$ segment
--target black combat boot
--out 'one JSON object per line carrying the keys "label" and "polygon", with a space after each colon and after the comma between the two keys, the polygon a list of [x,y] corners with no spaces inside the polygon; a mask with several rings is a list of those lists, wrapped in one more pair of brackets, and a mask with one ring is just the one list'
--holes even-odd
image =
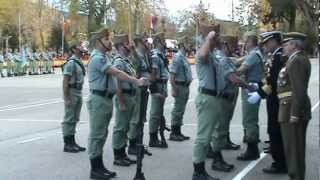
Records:
{"label": "black combat boot", "polygon": [[102,170],[105,174],[109,174],[112,179],[114,177],[118,174],[116,172],[108,170],[104,165],[102,156],[98,156],[100,157],[97,157],[97,161],[100,162],[98,164],[100,165],[100,169],[102,169]]}
{"label": "black combat boot", "polygon": [[213,152],[213,159],[211,167],[212,169],[213,170],[225,172],[230,172],[234,167],[234,165],[226,163],[223,158],[221,151],[216,151],[218,152]]}
{"label": "black combat boot", "polygon": [[126,147],[125,145],[122,149],[121,147],[121,155],[123,158],[123,159],[127,161],[131,164],[135,164],[138,162],[136,160],[132,159],[130,159],[126,153]]}
{"label": "black combat boot", "polygon": [[129,141],[128,154],[133,155],[137,155],[137,144],[136,139],[129,139]]}
{"label": "black combat boot", "polygon": [[155,133],[150,133],[149,146],[150,147],[161,147],[161,142],[159,141],[157,132],[153,132]]}
{"label": "black combat boot", "polygon": [[184,140],[188,140],[191,138],[189,136],[185,136],[182,132],[181,130],[181,126],[178,126],[178,130],[177,128],[178,132],[178,133],[183,139]]}
{"label": "black combat boot", "polygon": [[73,134],[71,137],[71,142],[78,150],[79,151],[83,152],[84,150],[85,152],[86,148],[82,147],[77,144],[75,140],[75,136]]}
{"label": "black combat boot", "polygon": [[258,143],[247,143],[247,147],[246,151],[238,156],[237,159],[241,161],[249,161],[258,159],[260,156],[258,147]]}
{"label": "black combat boot", "polygon": [[75,153],[79,152],[79,149],[77,147],[76,148],[72,142],[72,136],[65,136],[63,137],[64,141],[64,152]]}
{"label": "black combat boot", "polygon": [[231,140],[229,135],[228,134],[227,142],[225,146],[222,148],[225,150],[236,150],[240,149],[241,146],[233,143]]}
{"label": "black combat boot", "polygon": [[114,149],[114,163],[113,163],[114,165],[127,167],[131,165],[132,164],[128,161],[124,159],[122,152],[122,148],[120,149]]}
{"label": "black combat boot", "polygon": [[171,126],[171,131],[170,135],[169,140],[173,141],[177,141],[179,142],[184,141],[184,139],[179,133],[179,126]]}
{"label": "black combat boot", "polygon": [[192,180],[220,180],[217,178],[215,178],[211,176],[206,172],[205,167],[205,163],[203,162],[199,163],[194,163],[194,172],[192,178]]}
{"label": "black combat boot", "polygon": [[103,168],[104,164],[103,166],[102,156],[98,156],[98,157],[91,159],[90,160],[91,167],[90,176],[91,179],[108,180],[113,177],[116,175],[113,175],[113,176],[109,173],[105,172],[105,169]]}

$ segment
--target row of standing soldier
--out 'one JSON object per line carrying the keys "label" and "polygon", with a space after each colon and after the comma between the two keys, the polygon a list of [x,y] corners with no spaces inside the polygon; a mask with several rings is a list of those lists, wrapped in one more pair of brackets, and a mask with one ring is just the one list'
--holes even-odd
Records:
{"label": "row of standing soldier", "polygon": [[48,74],[54,73],[54,67],[53,60],[56,55],[56,53],[51,49],[41,52],[39,49],[35,51],[34,52],[25,50],[25,49],[20,52],[16,48],[13,52],[10,48],[7,53],[2,50],[0,50],[0,71],[1,77],[3,77],[22,76],[27,74],[31,75]]}
{"label": "row of standing soldier", "polygon": [[[143,147],[143,123],[146,119],[148,96],[148,86],[146,79],[150,80],[151,103],[149,129],[150,136],[149,147],[167,148],[168,146],[164,139],[158,140],[158,131],[162,136],[165,128],[165,119],[163,113],[163,108],[167,94],[167,82],[170,74],[170,80],[172,87],[171,93],[175,100],[172,112],[170,141],[182,141],[190,139],[181,133],[182,120],[189,94],[189,86],[192,80],[191,70],[186,58],[183,40],[179,41],[179,52],[174,56],[172,64],[169,69],[165,54],[164,33],[156,34],[153,39],[154,50],[149,51],[145,37],[134,37],[134,45],[130,43],[127,35],[116,35],[113,41],[117,52],[116,56],[110,57],[106,52],[113,50],[108,30],[104,29],[93,34],[91,41],[93,47],[88,68],[90,94],[87,104],[89,113],[90,131],[88,144],[91,167],[91,178],[113,178],[117,174],[105,168],[103,161],[103,147],[107,137],[109,123],[112,116],[112,108],[116,108],[116,115],[113,133],[112,145],[114,152],[114,165],[129,166],[137,161],[129,158],[126,152],[127,141],[129,141],[128,153],[132,155],[148,153]],[[198,130],[193,153],[194,170],[193,179],[197,180],[216,179],[207,174],[204,167],[204,161],[207,156],[214,159],[211,166],[213,170],[228,172],[234,169],[234,165],[225,162],[221,152],[224,148],[235,150],[241,147],[230,141],[230,124],[238,93],[238,87],[242,87],[241,97],[242,96],[244,140],[247,145],[246,151],[238,156],[237,160],[254,160],[260,157],[258,148],[259,138],[258,113],[261,98],[267,98],[268,122],[268,131],[271,142],[271,153],[275,163],[263,170],[267,173],[284,173],[288,170],[286,164],[290,162],[288,169],[289,175],[294,179],[304,173],[303,166],[301,171],[293,171],[299,164],[296,160],[302,156],[295,154],[288,150],[291,144],[287,143],[289,136],[281,135],[282,130],[286,133],[292,124],[278,123],[277,119],[279,113],[279,122],[287,112],[281,112],[276,105],[283,100],[279,96],[282,92],[275,90],[277,86],[282,87],[277,78],[281,68],[285,67],[286,60],[276,60],[283,57],[279,54],[281,47],[281,32],[271,32],[260,35],[268,53],[273,53],[267,67],[267,76],[263,81],[264,67],[264,58],[258,47],[258,37],[253,34],[247,36],[246,45],[248,55],[240,61],[235,62],[226,56],[231,54],[229,45],[219,37],[219,26],[211,26],[201,25],[202,45],[197,56],[197,69],[199,81],[199,93],[196,100],[196,104],[198,120]],[[65,145],[64,152],[77,152],[86,150],[75,143],[75,126],[78,121],[82,102],[81,93],[85,71],[84,67],[79,58],[82,51],[79,44],[71,47],[73,55],[64,68],[64,84],[65,116],[62,125]],[[285,92],[285,98],[290,97],[294,94]],[[140,170],[140,180],[144,178]],[[138,163],[141,171],[141,158]],[[296,34],[292,37],[302,37]],[[284,137],[283,144],[280,137]],[[280,124],[283,128],[280,133]],[[289,156],[285,162],[285,157]],[[301,141],[305,143],[300,136]]]}

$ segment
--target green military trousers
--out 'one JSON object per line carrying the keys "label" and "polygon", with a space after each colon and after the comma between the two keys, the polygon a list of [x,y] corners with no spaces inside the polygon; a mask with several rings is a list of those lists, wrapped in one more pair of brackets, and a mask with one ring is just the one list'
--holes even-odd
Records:
{"label": "green military trousers", "polygon": [[250,104],[247,100],[249,96],[248,95],[246,91],[242,89],[242,122],[244,130],[244,142],[249,143],[257,143],[260,141],[259,138],[259,123],[258,125],[259,119],[259,109],[261,101],[260,100],[255,104]]}
{"label": "green military trousers", "polygon": [[214,130],[212,136],[212,147],[213,151],[221,151],[223,147],[225,147],[227,143],[229,135],[230,123],[234,112],[236,101],[236,97],[228,99],[226,98],[219,98],[219,102],[221,107],[220,116],[219,114],[220,119],[218,119],[218,122],[214,128]]}
{"label": "green military trousers", "polygon": [[108,129],[110,121],[112,117],[113,108],[113,104],[112,99],[107,96],[103,97],[98,95],[92,94],[90,94],[88,100],[87,104],[89,115],[89,129],[88,148],[89,158],[92,159],[99,156],[102,156],[103,152],[103,148],[107,138],[108,134]]}
{"label": "green military trousers", "polygon": [[[143,123],[146,122],[146,114],[147,110],[148,98],[149,95],[147,91],[147,87],[142,87],[137,89],[137,93],[135,103],[134,117],[130,122],[128,136],[129,139],[133,139],[137,138],[137,128],[140,118],[142,118]],[[143,114],[140,114],[141,113]]]}
{"label": "green military trousers", "polygon": [[136,96],[132,96],[127,94],[123,94],[124,102],[126,109],[125,111],[120,110],[119,105],[118,99],[116,96],[115,101],[115,124],[113,129],[113,133],[112,142],[113,149],[120,149],[126,146],[128,138],[127,134],[129,130],[129,126],[131,121],[136,119],[135,118],[134,114],[135,110],[136,100]]}
{"label": "green military trousers", "polygon": [[286,161],[288,168],[288,174],[290,178],[290,180],[304,180],[305,178],[305,172],[306,166],[305,159],[306,137],[306,132],[308,123],[307,119],[297,123],[283,122],[280,123],[282,137],[283,139],[284,149],[286,160]]}
{"label": "green military trousers", "polygon": [[14,73],[14,62],[13,62],[9,60],[6,61],[7,74],[10,75]]}
{"label": "green military trousers", "polygon": [[82,95],[81,90],[73,89],[75,88],[70,88],[70,92],[69,90],[71,100],[70,104],[65,104],[65,111],[64,118],[62,124],[62,130],[63,136],[67,136],[74,135],[76,131],[76,124],[79,122],[80,118],[80,114],[82,106]]}
{"label": "green military trousers", "polygon": [[150,118],[149,123],[149,133],[156,133],[158,130],[160,126],[160,122],[163,115],[164,106],[165,100],[165,98],[158,95],[152,94],[151,97]]}
{"label": "green military trousers", "polygon": [[14,70],[15,68],[14,72],[18,74],[21,74],[23,71],[23,66],[22,62],[15,62],[15,66]]}
{"label": "green military trousers", "polygon": [[221,103],[225,103],[223,99],[218,97],[213,96],[204,94],[200,92],[196,98],[196,103],[195,101],[196,107],[198,120],[197,131],[197,135],[195,141],[193,152],[193,162],[196,163],[204,162],[209,149],[210,144],[213,135],[214,129],[218,124],[223,115],[222,113],[223,109],[221,105]]}
{"label": "green military trousers", "polygon": [[33,61],[29,61],[29,72],[33,74],[36,73],[36,61],[32,60]]}
{"label": "green military trousers", "polygon": [[171,113],[171,125],[174,126],[182,126],[183,124],[183,116],[185,111],[186,105],[188,101],[189,95],[189,87],[178,85],[176,87],[176,97],[174,97],[174,106]]}

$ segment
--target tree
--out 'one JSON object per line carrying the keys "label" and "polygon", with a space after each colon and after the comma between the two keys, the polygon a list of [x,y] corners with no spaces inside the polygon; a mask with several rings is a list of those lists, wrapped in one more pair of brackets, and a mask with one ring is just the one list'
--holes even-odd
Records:
{"label": "tree", "polygon": [[259,1],[255,0],[239,0],[239,4],[236,8],[235,13],[238,18],[238,21],[241,26],[240,29],[243,31],[257,31],[257,27],[259,20],[260,8]]}
{"label": "tree", "polygon": [[[61,26],[57,25],[52,25],[51,31],[48,42],[48,46],[56,49],[61,49],[62,45],[62,30]],[[67,49],[68,47],[68,46],[65,36],[64,37],[64,49]]]}

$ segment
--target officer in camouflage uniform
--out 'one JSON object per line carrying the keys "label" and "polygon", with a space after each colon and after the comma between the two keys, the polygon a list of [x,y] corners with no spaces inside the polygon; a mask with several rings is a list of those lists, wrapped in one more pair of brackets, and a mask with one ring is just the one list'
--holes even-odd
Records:
{"label": "officer in camouflage uniform", "polygon": [[[269,167],[263,169],[263,172],[272,174],[285,173],[288,171],[286,165],[282,139],[280,125],[278,121],[279,105],[279,100],[277,96],[277,82],[279,73],[285,62],[285,60],[282,54],[282,36],[281,32],[277,31],[273,31],[271,32],[267,32],[260,34],[262,40],[261,44],[265,47],[267,53],[271,54],[270,58],[266,64],[266,76],[263,82],[263,84],[255,94],[254,92],[249,101],[253,104],[258,100],[262,98],[266,98],[267,103],[268,123],[268,132],[270,140],[270,152],[274,161]],[[255,101],[250,101],[254,99]]]}
{"label": "officer in camouflage uniform", "polygon": [[107,179],[116,176],[116,173],[105,168],[103,161],[103,149],[108,133],[108,127],[112,117],[113,107],[113,97],[116,91],[116,86],[115,77],[123,81],[128,81],[140,86],[145,84],[145,80],[132,77],[114,67],[111,63],[111,58],[106,56],[106,52],[112,50],[112,44],[110,40],[110,34],[108,29],[104,28],[96,32],[92,33],[90,41],[93,47],[90,57],[90,61],[88,67],[88,76],[90,92],[87,104],[89,115],[89,127],[88,150],[91,167],[90,177],[93,179]]}
{"label": "officer in camouflage uniform", "polygon": [[[247,143],[247,147],[246,151],[238,156],[237,159],[243,161],[248,161],[258,159],[260,156],[258,146],[259,140],[260,142],[259,135],[259,124],[258,126],[259,118],[259,114],[260,100],[253,104],[248,102],[248,98],[252,95],[246,91],[247,90],[242,89],[242,110],[243,118],[244,138],[244,142]],[[250,83],[254,84],[258,87],[261,83],[263,78],[264,72],[264,66],[263,57],[258,47],[258,36],[252,33],[248,33],[246,40],[246,49],[248,53],[240,67],[237,70],[239,74],[244,75],[246,81]]]}
{"label": "officer in camouflage uniform", "polygon": [[85,69],[83,64],[80,59],[81,55],[84,50],[80,47],[79,43],[73,42],[75,43],[71,44],[69,49],[70,57],[67,62],[63,66],[63,88],[65,111],[64,118],[62,124],[62,128],[64,143],[64,152],[68,152],[75,153],[81,151],[87,150],[83,147],[80,147],[75,141],[76,126],[80,119],[80,114],[82,106],[82,91],[84,80],[85,73]]}
{"label": "officer in camouflage uniform", "polygon": [[178,46],[179,50],[175,55],[170,66],[170,80],[172,87],[172,95],[174,98],[174,106],[171,113],[171,132],[169,140],[176,141],[182,141],[190,139],[190,137],[184,136],[181,131],[181,127],[183,124],[183,117],[185,110],[189,97],[189,87],[192,80],[192,74],[191,69],[186,56],[186,37],[180,39]]}
{"label": "officer in camouflage uniform", "polygon": [[4,58],[2,50],[0,50],[0,71],[1,77],[4,77],[3,71],[4,67],[3,69],[4,65]]}
{"label": "officer in camouflage uniform", "polygon": [[286,33],[283,42],[283,55],[287,56],[288,59],[285,65],[281,70],[279,74],[277,90],[279,101],[279,119],[283,141],[286,160],[288,168],[288,174],[291,180],[305,180],[305,159],[306,137],[306,132],[308,123],[311,118],[311,105],[308,93],[308,87],[311,71],[311,65],[309,59],[305,54],[303,50],[304,48],[304,43],[306,36],[305,34],[294,32]]}
{"label": "officer in camouflage uniform", "polygon": [[169,76],[168,67],[168,63],[165,54],[165,50],[166,46],[165,44],[164,33],[159,33],[154,35],[153,42],[154,48],[151,53],[153,55],[151,56],[152,62],[151,85],[150,89],[151,93],[151,107],[150,112],[149,131],[150,135],[149,146],[151,147],[164,148],[168,148],[167,144],[161,143],[158,138],[158,130],[163,116],[163,111],[165,100],[168,94],[167,91],[167,83]]}
{"label": "officer in camouflage uniform", "polygon": [[[138,125],[139,121],[146,122],[146,115],[149,95],[148,86],[142,86],[137,89],[136,97],[135,106],[134,120],[131,120],[129,128],[128,136],[129,140],[128,154],[133,155],[137,155],[137,143],[143,144],[143,139],[138,139],[144,136],[138,137],[140,133],[144,132],[138,132]],[[133,64],[135,68],[137,77],[139,78],[143,77],[149,79],[150,79],[151,67],[151,61],[149,53],[147,38],[142,35],[136,35],[134,38],[134,43],[135,47],[132,51]]]}
{"label": "officer in camouflage uniform", "polygon": [[[136,163],[136,161],[129,158],[126,153],[126,147],[128,138],[127,135],[131,121],[135,121],[134,113],[136,102],[136,96],[137,88],[134,83],[130,82],[123,81],[119,79],[117,85],[117,95],[115,98],[115,109],[116,107],[115,116],[115,124],[113,130],[112,144],[114,152],[114,165],[123,166],[129,166]],[[116,68],[124,72],[133,77],[136,77],[136,73],[133,66],[131,58],[129,57],[130,53],[129,40],[128,35],[116,35],[114,38],[114,45],[118,53],[113,57],[113,63]]]}

